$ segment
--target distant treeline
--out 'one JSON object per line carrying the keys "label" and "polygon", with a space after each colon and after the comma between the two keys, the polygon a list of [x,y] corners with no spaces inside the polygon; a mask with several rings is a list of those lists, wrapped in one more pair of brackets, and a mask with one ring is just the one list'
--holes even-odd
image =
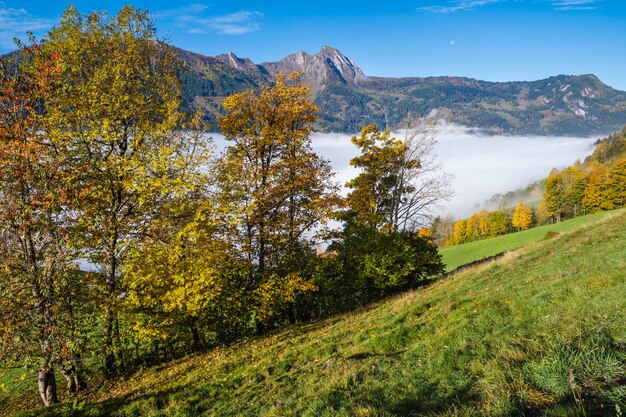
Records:
{"label": "distant treeline", "polygon": [[[626,203],[626,129],[609,137],[596,142],[594,152],[582,162],[578,162],[574,165],[561,170],[553,169],[547,178],[536,184],[532,184],[525,190],[496,196],[486,203],[499,205],[500,209],[495,211],[482,210],[468,218],[455,221],[450,217],[434,219],[433,230],[435,241],[441,245],[454,245],[488,238],[541,225],[557,222],[578,216],[623,207]],[[531,191],[544,188],[542,202],[534,209],[521,202],[514,207],[507,204],[519,197],[531,196]]]}

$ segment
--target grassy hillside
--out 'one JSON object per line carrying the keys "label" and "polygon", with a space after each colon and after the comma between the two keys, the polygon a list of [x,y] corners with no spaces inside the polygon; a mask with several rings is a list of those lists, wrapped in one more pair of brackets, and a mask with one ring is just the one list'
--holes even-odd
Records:
{"label": "grassy hillside", "polygon": [[601,212],[590,215],[579,217],[558,223],[534,228],[520,232],[508,234],[494,238],[477,241],[458,245],[439,248],[447,271],[451,271],[461,266],[497,255],[515,249],[533,242],[539,241],[545,238],[548,232],[561,233],[576,229],[590,222],[596,221],[612,214],[609,212]]}
{"label": "grassy hillside", "polygon": [[605,214],[599,222],[590,222],[555,238],[532,243],[497,260],[450,275],[433,285],[375,305],[367,310],[300,327],[140,372],[131,378],[88,395],[89,405],[64,405],[26,415],[145,416],[255,415],[274,416],[400,416],[423,415],[460,416],[536,416],[621,415],[626,409],[626,243],[626,211]]}

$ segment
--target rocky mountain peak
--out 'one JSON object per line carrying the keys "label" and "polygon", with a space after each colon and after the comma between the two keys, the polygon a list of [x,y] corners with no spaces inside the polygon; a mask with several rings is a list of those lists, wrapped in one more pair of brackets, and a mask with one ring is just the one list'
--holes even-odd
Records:
{"label": "rocky mountain peak", "polygon": [[427,114],[437,109],[437,116],[452,123],[460,124],[498,134],[587,136],[601,134],[623,127],[626,116],[626,93],[609,87],[592,74],[576,75],[559,75],[535,81],[501,82],[496,83],[461,77],[394,78],[378,77],[366,77],[357,65],[336,48],[324,46],[315,54],[299,51],[276,62],[257,64],[245,58],[240,58],[232,52],[212,57],[178,50],[190,69],[185,78],[186,106],[202,106],[215,119],[220,113],[220,104],[224,97],[236,91],[272,84],[278,73],[288,75],[295,71],[303,73],[302,82],[311,86],[313,99],[320,109],[320,129],[329,131],[356,132],[364,125],[374,123],[380,126],[398,126],[407,114]]}
{"label": "rocky mountain peak", "polygon": [[352,61],[337,49],[329,46],[323,46],[316,56],[326,61],[326,64],[330,66],[347,82],[351,84],[355,84],[360,80],[366,78],[362,70]]}
{"label": "rocky mountain peak", "polygon": [[274,75],[280,72],[287,74],[296,71],[303,73],[303,81],[311,85],[313,91],[318,91],[328,84],[337,83],[356,85],[358,82],[367,78],[358,66],[337,49],[325,45],[317,54],[311,55],[304,51],[300,51],[290,55],[274,63],[265,63],[261,64],[270,74]]}
{"label": "rocky mountain peak", "polygon": [[221,63],[237,70],[244,71],[259,71],[258,66],[253,63],[250,59],[246,58],[239,58],[235,53],[231,52],[226,52],[228,53],[215,56],[215,60]]}

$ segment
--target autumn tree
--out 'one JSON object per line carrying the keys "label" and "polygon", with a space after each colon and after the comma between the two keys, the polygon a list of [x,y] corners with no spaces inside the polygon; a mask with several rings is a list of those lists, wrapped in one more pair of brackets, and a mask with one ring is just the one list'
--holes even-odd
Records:
{"label": "autumn tree", "polygon": [[554,168],[546,180],[544,199],[548,213],[558,222],[565,218],[575,217],[579,214],[588,178],[586,174],[578,167],[569,167],[560,172]]}
{"label": "autumn tree", "polygon": [[432,241],[434,236],[433,235],[433,229],[430,227],[423,226],[418,230],[417,234],[418,236],[426,239]]}
{"label": "autumn tree", "polygon": [[237,328],[249,317],[249,296],[246,292],[244,282],[246,267],[234,243],[228,240],[224,228],[224,219],[219,215],[212,199],[205,194],[191,193],[176,208],[176,215],[166,217],[159,222],[159,230],[153,235],[145,237],[141,243],[130,251],[124,282],[129,293],[126,306],[132,314],[133,326],[137,331],[134,337],[137,343],[156,341],[176,342],[184,344],[189,349],[198,348],[217,339],[221,342],[232,340]]}
{"label": "autumn tree", "polygon": [[68,283],[73,252],[65,228],[69,219],[65,207],[72,193],[66,182],[67,167],[57,153],[56,144],[48,134],[49,127],[41,111],[42,105],[49,97],[60,72],[61,57],[57,53],[43,54],[40,43],[20,48],[26,62],[17,74],[11,75],[3,70],[4,63],[0,63],[0,314],[0,355],[4,361],[16,361],[24,365],[34,360],[38,367],[38,386],[42,401],[46,406],[57,402],[55,371],[63,362],[63,350],[68,345],[61,328],[61,294]]}
{"label": "autumn tree", "polygon": [[53,135],[63,139],[68,160],[72,162],[73,177],[70,181],[80,187],[80,197],[72,208],[78,215],[74,237],[75,241],[82,249],[82,255],[98,268],[101,276],[100,287],[105,295],[102,303],[103,319],[102,344],[105,370],[110,374],[116,366],[116,336],[119,332],[118,309],[124,293],[120,285],[128,252],[141,236],[149,233],[161,211],[171,198],[186,189],[187,168],[202,140],[197,131],[197,118],[190,121],[180,110],[181,84],[178,77],[182,67],[173,49],[159,40],[148,12],[125,6],[114,17],[98,11],[84,16],[70,6],[63,16],[59,25],[50,32],[46,49],[63,55],[60,87],[46,101],[47,116]]}
{"label": "autumn tree", "polygon": [[564,194],[566,209],[566,215],[569,217],[574,217],[581,214],[582,201],[584,197],[584,194],[588,179],[588,175],[576,166],[565,168],[561,174],[565,190],[565,196]]}
{"label": "autumn tree", "polygon": [[[495,237],[507,233],[509,229],[509,218],[505,212],[498,210],[490,212],[484,209],[479,212],[475,213],[467,219],[459,221],[455,224],[454,233],[452,240],[455,244],[478,240],[490,237]],[[463,226],[466,228],[462,233],[461,229]]]}
{"label": "autumn tree", "polygon": [[582,200],[583,209],[588,213],[592,213],[613,208],[611,202],[607,199],[606,190],[608,171],[606,167],[602,164],[597,164],[592,170],[584,192],[584,196]]}
{"label": "autumn tree", "polygon": [[277,301],[273,294],[282,291],[286,301],[292,299],[295,292],[310,290],[310,286],[297,274],[298,264],[311,254],[314,230],[327,221],[339,202],[336,185],[332,183],[332,173],[329,163],[312,150],[310,135],[317,116],[317,108],[309,99],[310,91],[308,87],[297,84],[298,73],[286,78],[280,74],[274,86],[265,86],[258,93],[251,90],[235,94],[225,99],[224,104],[227,113],[220,121],[220,127],[227,140],[231,142],[218,164],[218,185],[222,210],[229,212],[232,240],[239,243],[240,251],[251,266],[247,286],[258,290],[257,300],[261,303]]}
{"label": "autumn tree", "polygon": [[510,227],[510,220],[506,213],[501,210],[497,210],[488,213],[488,228],[487,237],[494,237],[499,236],[505,234],[509,231]]}
{"label": "autumn tree", "polygon": [[405,230],[417,230],[426,223],[433,208],[451,195],[449,188],[449,178],[444,175],[436,175],[439,168],[433,153],[435,140],[423,126],[406,130],[404,140],[396,139],[389,130],[381,131],[374,125],[364,126],[359,137],[353,136],[352,141],[362,153],[350,161],[351,165],[361,170],[360,174],[345,185],[352,190],[347,197],[350,211],[357,221],[384,230],[392,231]]}
{"label": "autumn tree", "polygon": [[615,163],[611,168],[608,173],[606,185],[607,200],[615,207],[623,207],[626,203],[626,158],[622,158]]}
{"label": "autumn tree", "polygon": [[461,219],[455,222],[453,227],[453,231],[452,238],[450,244],[454,245],[464,243],[467,241],[467,222]]}
{"label": "autumn tree", "polygon": [[453,225],[451,235],[444,243],[444,245],[452,245],[464,243],[487,238],[499,236],[509,232],[510,220],[508,215],[503,210],[498,210],[490,212],[484,209],[476,213],[472,214],[469,218],[456,221]]}
{"label": "autumn tree", "polygon": [[529,229],[532,225],[533,221],[533,216],[532,209],[523,203],[519,203],[516,207],[513,214],[512,221],[512,226],[516,228],[518,231],[523,230]]}
{"label": "autumn tree", "polygon": [[466,229],[464,237],[464,241],[470,241],[477,240],[482,236],[481,226],[486,230],[488,226],[487,221],[488,212],[486,210],[482,212],[475,213],[466,220]]}
{"label": "autumn tree", "polygon": [[539,205],[536,210],[535,215],[536,220],[538,225],[545,225],[549,224],[552,220],[552,218],[548,210],[545,200],[539,204]]}
{"label": "autumn tree", "polygon": [[565,210],[565,193],[562,178],[557,170],[553,169],[547,178],[545,184],[545,188],[544,201],[547,212],[556,222],[560,222]]}

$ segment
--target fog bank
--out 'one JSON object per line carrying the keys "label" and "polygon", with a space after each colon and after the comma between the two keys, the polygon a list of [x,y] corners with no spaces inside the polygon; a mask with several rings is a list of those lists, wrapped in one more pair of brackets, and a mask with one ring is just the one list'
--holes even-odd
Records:
{"label": "fog bank", "polygon": [[[443,204],[442,214],[450,213],[456,217],[466,217],[476,210],[476,206],[496,193],[503,193],[523,187],[536,180],[546,177],[553,167],[561,168],[573,164],[576,159],[583,159],[592,152],[593,142],[598,138],[520,136],[488,136],[462,126],[448,125],[438,125],[434,131],[437,141],[436,150],[443,172],[453,175],[452,188],[455,194],[449,201]],[[336,173],[336,180],[343,186],[345,182],[357,174],[357,170],[349,166],[349,161],[359,153],[350,140],[352,135],[333,133],[316,133],[312,135],[313,147],[319,154],[330,160],[332,166]],[[218,150],[223,149],[225,141],[220,134],[212,134]],[[395,137],[402,138],[404,134],[398,133]]]}

